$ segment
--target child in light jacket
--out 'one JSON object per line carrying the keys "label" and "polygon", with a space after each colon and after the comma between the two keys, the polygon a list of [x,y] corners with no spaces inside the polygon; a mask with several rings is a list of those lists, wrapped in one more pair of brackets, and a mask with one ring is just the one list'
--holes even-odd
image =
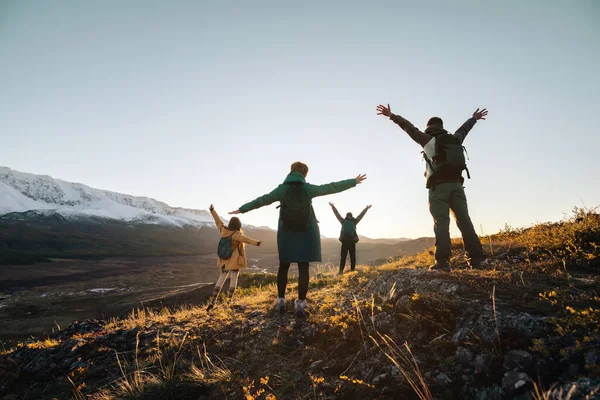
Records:
{"label": "child in light jacket", "polygon": [[230,275],[230,284],[228,293],[228,297],[231,299],[237,287],[238,278],[240,270],[247,268],[247,262],[245,248],[245,244],[260,246],[261,242],[244,235],[241,229],[241,222],[236,216],[230,219],[228,226],[224,225],[211,203],[209,208],[222,238],[227,238],[231,237],[231,248],[232,252],[230,257],[226,259],[217,258],[217,266],[222,270],[214,288],[212,297],[207,308],[209,312],[214,306],[219,294],[228,274]]}

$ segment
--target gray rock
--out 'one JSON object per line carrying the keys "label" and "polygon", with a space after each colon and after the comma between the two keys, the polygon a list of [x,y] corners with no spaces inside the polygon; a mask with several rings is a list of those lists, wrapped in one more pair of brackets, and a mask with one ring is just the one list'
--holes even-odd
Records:
{"label": "gray rock", "polygon": [[474,378],[472,374],[473,373],[464,373],[467,371],[463,371],[463,373],[461,376],[463,383],[468,386],[469,385],[470,385],[474,382]]}
{"label": "gray rock", "polygon": [[477,400],[502,400],[504,392],[500,386],[494,385],[494,386],[481,389],[474,397]]}
{"label": "gray rock", "polygon": [[374,319],[374,322],[377,329],[383,331],[389,330],[393,323],[391,314],[386,313],[381,313],[377,315],[376,315]]}
{"label": "gray rock", "polygon": [[543,326],[541,318],[534,317],[527,313],[509,313],[497,311],[495,318],[492,306],[486,305],[480,313],[474,314],[458,322],[457,329],[452,338],[455,343],[459,343],[476,339],[475,335],[479,338],[489,343],[497,343],[498,339],[496,329],[496,322],[501,336],[507,331],[518,333],[527,339],[538,336]]}
{"label": "gray rock", "polygon": [[502,387],[505,393],[510,396],[515,395],[526,390],[530,385],[531,381],[529,377],[526,373],[517,371],[510,371],[506,372],[502,380]]}
{"label": "gray rock", "polygon": [[456,293],[459,289],[459,285],[456,284],[446,283],[441,288],[444,292],[448,294],[452,294]]}
{"label": "gray rock", "polygon": [[460,347],[455,351],[455,356],[457,360],[461,365],[466,366],[470,365],[473,359],[473,353],[469,350],[465,348],[461,347]]}
{"label": "gray rock", "polygon": [[453,382],[452,381],[448,375],[444,373],[440,373],[435,378],[437,383],[442,386],[446,386]]}
{"label": "gray rock", "polygon": [[519,350],[512,350],[505,354],[503,365],[506,370],[526,370],[530,368],[533,364],[533,358],[531,354],[525,351]]}
{"label": "gray rock", "polygon": [[313,325],[306,325],[308,326],[304,326],[301,330],[301,332],[304,337],[304,339],[311,339],[315,336],[316,332],[316,327]]}
{"label": "gray rock", "polygon": [[373,378],[375,370],[373,367],[372,367],[367,370],[363,370],[362,374],[363,378],[363,381],[368,382],[370,382]]}
{"label": "gray rock", "polygon": [[384,382],[388,379],[389,375],[390,374],[385,373],[377,376],[373,379],[372,384],[376,386]]}
{"label": "gray rock", "polygon": [[583,398],[592,400],[596,400],[600,399],[600,379],[581,378],[576,381],[570,382],[560,385],[555,386],[548,390],[549,399],[556,399],[563,398],[560,396],[570,392],[572,399],[578,399]]}
{"label": "gray rock", "polygon": [[475,373],[477,374],[481,374],[487,371],[490,362],[492,358],[491,354],[485,353],[481,353],[483,354],[478,354],[475,358]]}

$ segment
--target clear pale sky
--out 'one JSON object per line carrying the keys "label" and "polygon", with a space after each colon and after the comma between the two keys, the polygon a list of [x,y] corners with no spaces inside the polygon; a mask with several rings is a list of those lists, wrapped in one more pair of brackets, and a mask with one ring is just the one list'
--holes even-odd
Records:
{"label": "clear pale sky", "polygon": [[[491,233],[509,224],[517,227],[560,218],[575,206],[600,206],[599,162],[600,138],[600,1],[429,1],[358,1],[50,1],[0,0],[0,165],[119,192],[152,197],[176,206],[206,209],[212,201],[222,215],[273,189],[284,179],[292,162],[300,159],[310,166],[308,182],[320,184],[368,173],[367,182],[342,194],[315,199],[314,204],[323,235],[336,236],[340,228],[326,202],[333,200],[341,211],[358,213],[366,204],[374,205],[359,227],[359,233],[371,237],[410,237],[433,236],[419,146],[391,121],[376,115],[375,107],[382,102],[423,129],[429,116],[442,116],[446,129],[455,130],[479,107],[488,107],[489,119],[479,122],[466,139],[472,179],[465,183],[472,218],[477,230]],[[242,222],[276,227],[277,211],[274,205],[242,215]]]}

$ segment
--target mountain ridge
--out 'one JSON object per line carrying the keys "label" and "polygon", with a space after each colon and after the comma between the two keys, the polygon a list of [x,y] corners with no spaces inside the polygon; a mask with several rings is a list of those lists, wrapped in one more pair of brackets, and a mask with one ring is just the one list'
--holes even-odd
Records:
{"label": "mountain ridge", "polygon": [[181,227],[188,225],[197,226],[214,224],[209,211],[179,207],[173,207],[159,200],[144,196],[137,196],[94,188],[81,183],[75,183],[54,178],[48,175],[38,175],[17,171],[11,168],[0,166],[0,215],[18,212],[35,211],[59,214],[66,218],[75,218],[96,217],[143,223],[170,225]]}
{"label": "mountain ridge", "polygon": [[[54,178],[48,175],[35,174],[17,171],[8,167],[0,166],[0,218],[12,215],[16,218],[22,217],[24,213],[36,212],[41,216],[56,214],[68,220],[95,219],[112,219],[141,224],[168,225],[180,228],[187,226],[197,227],[204,226],[214,226],[213,218],[207,210],[171,206],[164,202],[147,196],[137,196],[96,188],[80,183]],[[395,244],[412,239],[409,238],[372,238],[360,235],[360,239],[365,243]],[[247,228],[255,230],[275,230],[265,225],[257,226],[245,224]],[[221,217],[225,222],[229,219]]]}

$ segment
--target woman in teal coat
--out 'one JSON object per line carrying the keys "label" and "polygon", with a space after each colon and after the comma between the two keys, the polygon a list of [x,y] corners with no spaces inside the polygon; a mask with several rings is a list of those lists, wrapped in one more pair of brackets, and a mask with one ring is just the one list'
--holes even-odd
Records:
{"label": "woman in teal coat", "polygon": [[301,193],[308,198],[310,210],[307,214],[306,226],[301,229],[291,229],[282,215],[286,210],[281,209],[279,218],[277,238],[280,263],[278,273],[278,289],[277,310],[281,312],[285,311],[285,296],[288,272],[291,263],[297,263],[299,270],[299,291],[298,298],[295,303],[296,313],[303,315],[306,304],[306,295],[308,290],[309,274],[309,262],[322,262],[321,253],[320,232],[317,220],[311,205],[312,198],[327,195],[344,191],[356,186],[366,179],[366,175],[359,175],[355,178],[340,181],[322,185],[314,185],[306,183],[305,179],[308,172],[308,166],[300,162],[296,162],[291,165],[291,170],[284,182],[271,192],[243,205],[237,210],[229,214],[235,214],[244,213],[273,203],[277,201],[282,203],[290,197],[286,195],[290,189],[301,186]]}

